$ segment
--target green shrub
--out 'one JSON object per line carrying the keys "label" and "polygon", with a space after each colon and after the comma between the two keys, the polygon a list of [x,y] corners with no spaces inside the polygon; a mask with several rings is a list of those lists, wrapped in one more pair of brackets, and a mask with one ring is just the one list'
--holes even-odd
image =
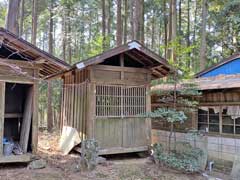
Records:
{"label": "green shrub", "polygon": [[200,165],[199,161],[201,157],[203,154],[202,150],[198,148],[192,148],[192,146],[186,146],[186,151],[185,151],[182,153],[170,152],[172,153],[165,153],[162,145],[158,143],[159,144],[154,144],[153,149],[153,156],[156,162],[166,166],[169,167],[186,172],[192,172],[190,173],[197,172],[200,170]]}

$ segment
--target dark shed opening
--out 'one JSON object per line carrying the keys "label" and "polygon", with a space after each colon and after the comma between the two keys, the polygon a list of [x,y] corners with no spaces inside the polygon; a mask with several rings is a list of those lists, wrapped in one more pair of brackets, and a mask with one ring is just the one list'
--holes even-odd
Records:
{"label": "dark shed opening", "polygon": [[[32,102],[33,96],[31,92],[32,90],[33,85],[26,84],[10,83],[6,83],[5,96],[5,108],[4,129],[4,140],[7,142],[14,142],[15,145],[19,144],[20,146],[21,142],[19,141],[26,141],[27,145],[27,152],[31,152],[31,133],[32,111]],[[25,140],[24,139],[23,134],[21,138],[21,132],[23,131],[29,131],[28,134],[29,134],[29,138]],[[26,126],[30,128],[28,130],[24,129],[22,125],[24,120],[29,121]],[[23,148],[18,150],[23,151]],[[30,117],[30,122],[29,120]]]}

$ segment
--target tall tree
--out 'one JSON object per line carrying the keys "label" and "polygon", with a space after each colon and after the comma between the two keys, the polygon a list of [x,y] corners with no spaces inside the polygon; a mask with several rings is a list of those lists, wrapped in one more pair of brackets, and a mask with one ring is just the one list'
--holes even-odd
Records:
{"label": "tall tree", "polygon": [[[175,42],[177,37],[177,11],[176,4],[176,0],[172,0],[171,8],[172,14],[172,38],[171,38],[173,42]],[[175,63],[176,61],[176,57],[177,59],[176,54],[176,47],[173,47],[172,54],[172,58]]]}
{"label": "tall tree", "polygon": [[31,32],[32,36],[31,40],[32,44],[36,45],[37,33],[37,0],[33,0],[32,3],[32,34]]}
{"label": "tall tree", "polygon": [[200,56],[200,70],[203,70],[205,68],[206,64],[206,53],[207,49],[206,36],[206,32],[207,16],[207,0],[202,0],[202,17],[201,34],[201,39]]}
{"label": "tall tree", "polygon": [[178,17],[179,15],[178,20],[178,31],[179,35],[182,35],[182,0],[179,0],[178,9],[179,7],[179,14]]}
{"label": "tall tree", "polygon": [[167,58],[167,53],[168,39],[168,29],[167,24],[168,26],[167,10],[166,6],[167,6],[166,0],[164,0],[163,3],[164,18],[164,47],[165,45],[164,52],[165,58]]}
{"label": "tall tree", "polygon": [[190,42],[191,44],[190,39],[190,22],[191,24],[190,19],[190,0],[188,0],[187,3],[187,46],[190,47]]}
{"label": "tall tree", "polygon": [[144,38],[144,0],[140,0],[140,6],[139,4],[140,8],[140,12],[139,19],[140,17],[139,24],[140,28],[139,26],[140,29],[140,39],[139,39],[141,43],[145,44],[144,43],[145,39]]}
{"label": "tall tree", "polygon": [[128,43],[127,42],[128,27],[128,15],[129,17],[128,12],[128,0],[124,0],[124,44]]}
{"label": "tall tree", "polygon": [[19,16],[19,12],[20,4],[21,0],[9,0],[8,7],[8,12],[6,17],[5,24],[6,29],[7,29],[11,32],[17,35],[19,35],[19,26],[18,22]]}
{"label": "tall tree", "polygon": [[[171,0],[170,3],[169,15],[168,30],[168,43],[175,42],[177,35],[177,15],[176,4],[176,0]],[[173,59],[171,60],[176,61],[176,54],[174,49],[174,45],[170,47],[169,46],[167,58],[169,59]]]}
{"label": "tall tree", "polygon": [[[108,0],[108,8],[107,23],[107,35],[109,39],[112,37],[112,33],[111,35],[112,31],[113,17],[112,10],[113,2],[112,0]],[[108,41],[108,47],[110,47],[110,41]]]}
{"label": "tall tree", "polygon": [[171,8],[172,14],[172,38],[171,38],[173,41],[176,40],[177,34],[177,11],[176,4],[176,0],[172,0]]}
{"label": "tall tree", "polygon": [[62,58],[65,62],[66,60],[66,41],[67,37],[66,26],[66,18],[65,13],[63,13],[61,22],[62,34]]}
{"label": "tall tree", "polygon": [[143,5],[142,2],[144,1],[140,0],[135,0],[134,16],[134,39],[139,40],[140,42],[141,32],[142,34],[141,30],[140,23],[142,19],[141,13],[141,9]]}
{"label": "tall tree", "polygon": [[68,63],[71,64],[72,64],[72,32],[71,17],[71,6],[69,3],[67,6],[67,53]]}
{"label": "tall tree", "polygon": [[130,18],[131,32],[131,38],[132,40],[135,39],[135,31],[134,24],[135,26],[134,22],[134,18],[135,4],[135,0],[130,0],[131,4],[130,5]]}
{"label": "tall tree", "polygon": [[155,9],[153,9],[152,12],[152,18],[151,27],[152,31],[151,34],[152,34],[151,37],[152,35],[151,42],[151,49],[154,49],[155,43]]}
{"label": "tall tree", "polygon": [[121,0],[117,0],[117,36],[116,34],[117,40],[117,46],[120,46],[122,43],[122,12],[121,14],[122,6],[122,2]]}
{"label": "tall tree", "polygon": [[102,41],[103,45],[102,43],[103,50],[106,49],[106,5],[105,0],[102,0],[102,31],[103,43]]}
{"label": "tall tree", "polygon": [[22,36],[23,34],[24,24],[25,10],[25,0],[22,0],[21,3],[20,19],[19,36]]}
{"label": "tall tree", "polygon": [[[52,98],[53,98],[52,95],[53,93],[51,81],[49,79],[48,84],[48,91],[47,108],[47,128],[49,132],[51,132],[53,128],[53,115]],[[51,0],[50,5],[49,11],[50,15],[49,20],[49,38],[48,42],[49,52],[51,55],[53,52],[53,12],[54,0]]]}

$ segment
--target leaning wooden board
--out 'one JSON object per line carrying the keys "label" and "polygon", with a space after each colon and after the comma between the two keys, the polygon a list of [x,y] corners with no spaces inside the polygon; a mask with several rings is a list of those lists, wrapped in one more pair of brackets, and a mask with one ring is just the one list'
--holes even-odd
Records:
{"label": "leaning wooden board", "polygon": [[31,122],[33,111],[33,106],[32,108],[33,102],[33,87],[31,87],[28,92],[27,95],[27,96],[24,109],[23,120],[21,127],[20,141],[20,145],[23,151],[23,153],[26,153],[27,151],[28,144],[30,133]]}

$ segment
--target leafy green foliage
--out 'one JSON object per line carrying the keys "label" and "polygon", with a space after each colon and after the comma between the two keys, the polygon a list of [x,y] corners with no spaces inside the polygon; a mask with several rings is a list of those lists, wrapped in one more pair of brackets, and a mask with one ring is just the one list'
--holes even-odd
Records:
{"label": "leafy green foliage", "polygon": [[147,117],[156,118],[158,117],[161,118],[165,119],[167,122],[172,123],[178,122],[183,123],[187,118],[187,117],[184,113],[183,111],[178,111],[174,109],[168,108],[158,108],[158,109],[152,112],[146,113]]}
{"label": "leafy green foliage", "polygon": [[197,172],[200,170],[199,161],[201,157],[203,154],[202,150],[198,148],[192,148],[191,146],[187,146],[185,151],[181,153],[165,153],[162,145],[160,144],[154,144],[153,147],[153,156],[156,162],[167,166],[172,168],[186,172],[192,172],[190,173]]}
{"label": "leafy green foliage", "polygon": [[5,24],[5,20],[4,17],[6,16],[7,10],[5,7],[6,7],[6,3],[2,2],[2,4],[0,1],[0,27],[4,25]]}

